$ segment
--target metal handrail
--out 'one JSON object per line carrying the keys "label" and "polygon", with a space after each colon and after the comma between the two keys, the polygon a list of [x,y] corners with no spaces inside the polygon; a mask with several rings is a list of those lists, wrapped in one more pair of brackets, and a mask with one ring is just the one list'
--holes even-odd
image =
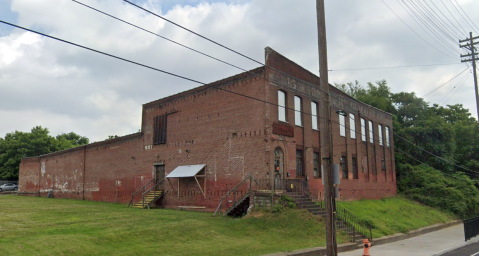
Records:
{"label": "metal handrail", "polygon": [[136,191],[132,194],[132,198],[128,205],[128,208],[133,203],[135,195],[141,191],[143,190],[144,192],[145,187],[154,182],[154,179],[153,179],[147,183],[142,187]]}
{"label": "metal handrail", "polygon": [[345,226],[346,230],[347,228],[348,233],[352,233],[353,241],[351,242],[355,242],[354,239],[355,234],[357,233],[368,239],[372,241],[373,237],[372,236],[372,229],[371,225],[370,225],[363,220],[352,214],[351,212],[344,208],[338,205],[336,205],[336,213],[337,219],[341,221]]}
{"label": "metal handrail", "polygon": [[[221,209],[223,202],[226,197],[231,195],[233,193],[234,198],[233,201],[233,208],[236,207],[236,198],[237,188],[249,179],[250,181],[249,191],[253,190],[252,189],[252,181],[254,180],[257,185],[259,185],[258,181],[254,178],[253,174],[252,173],[245,178],[232,189],[225,194],[220,200],[220,201],[219,205],[214,213],[214,216],[216,216],[218,212],[221,213]],[[238,202],[240,201],[239,199]]]}
{"label": "metal handrail", "polygon": [[[145,200],[145,195],[149,193],[152,189],[156,187],[165,181],[166,180],[163,180],[159,182],[154,185],[149,189],[146,191],[142,193],[143,203],[143,209],[146,201]],[[147,208],[150,209],[149,204],[147,204]]]}

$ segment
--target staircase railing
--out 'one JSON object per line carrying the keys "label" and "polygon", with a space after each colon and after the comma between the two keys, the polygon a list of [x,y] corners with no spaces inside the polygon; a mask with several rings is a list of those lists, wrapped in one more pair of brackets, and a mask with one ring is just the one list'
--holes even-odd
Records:
{"label": "staircase railing", "polygon": [[[259,182],[254,178],[253,174],[250,174],[233,188],[224,195],[220,200],[220,202],[214,214],[215,217],[218,213],[221,214],[222,207],[223,203],[227,197],[233,195],[233,202],[232,200],[233,205],[232,208],[236,207],[240,200],[236,200],[238,191],[237,192],[238,187],[244,183],[249,180],[249,191],[253,190],[252,189],[253,181],[259,186]],[[242,199],[245,197],[240,197],[242,198],[238,198],[238,199]]]}
{"label": "staircase railing", "polygon": [[136,191],[132,194],[132,197],[130,203],[129,201],[128,207],[133,204],[134,199],[137,194],[141,192],[143,193],[148,185],[149,185],[154,182],[154,179],[152,179],[152,180]]}
{"label": "staircase railing", "polygon": [[[145,202],[145,195],[146,195],[154,188],[155,188],[165,181],[166,180],[163,180],[159,182],[154,185],[150,188],[144,192],[142,194],[143,204],[143,208],[144,208],[146,200]],[[146,204],[148,209],[150,209],[150,208],[149,204]]]}
{"label": "staircase railing", "polygon": [[337,220],[341,221],[345,227],[345,230],[349,233],[347,234],[352,234],[352,241],[350,242],[357,242],[355,241],[354,240],[355,234],[357,233],[368,239],[372,242],[372,229],[371,225],[370,225],[363,220],[360,219],[344,208],[338,205],[336,205],[336,216]]}

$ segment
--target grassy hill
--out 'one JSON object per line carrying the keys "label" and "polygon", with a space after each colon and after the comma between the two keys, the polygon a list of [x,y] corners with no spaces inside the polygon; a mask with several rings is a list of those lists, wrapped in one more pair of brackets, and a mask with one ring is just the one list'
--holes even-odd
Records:
{"label": "grassy hill", "polygon": [[[324,225],[319,218],[301,210],[285,210],[278,213],[273,213],[260,211],[243,218],[215,217],[210,213],[182,211],[163,209],[144,210],[132,208],[128,208],[124,205],[88,201],[15,196],[0,196],[0,246],[3,255],[260,255],[325,245],[325,230]],[[403,198],[380,200],[368,200],[352,202],[339,202],[342,206],[356,213],[363,219],[370,221],[376,229],[373,234],[377,236],[401,232],[449,220],[454,217]],[[345,237],[339,234],[338,243],[346,241]]]}

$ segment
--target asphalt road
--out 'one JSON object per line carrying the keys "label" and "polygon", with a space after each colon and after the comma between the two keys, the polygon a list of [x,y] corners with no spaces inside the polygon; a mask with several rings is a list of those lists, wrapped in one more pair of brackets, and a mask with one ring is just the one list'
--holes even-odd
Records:
{"label": "asphalt road", "polygon": [[447,253],[439,255],[442,256],[479,256],[479,242],[475,242],[475,243],[468,244],[463,247],[459,248]]}

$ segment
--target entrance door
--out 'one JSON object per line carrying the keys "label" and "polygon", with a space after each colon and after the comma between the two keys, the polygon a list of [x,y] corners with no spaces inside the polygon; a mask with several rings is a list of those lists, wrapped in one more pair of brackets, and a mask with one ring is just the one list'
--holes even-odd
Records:
{"label": "entrance door", "polygon": [[[165,166],[163,165],[155,165],[155,184],[157,184],[161,181],[165,179]],[[158,190],[164,190],[165,183],[163,181],[163,183],[156,187],[155,189]]]}
{"label": "entrance door", "polygon": [[277,190],[283,190],[283,181],[284,167],[283,169],[284,163],[284,157],[282,149],[279,147],[277,147],[274,152],[274,189]]}

